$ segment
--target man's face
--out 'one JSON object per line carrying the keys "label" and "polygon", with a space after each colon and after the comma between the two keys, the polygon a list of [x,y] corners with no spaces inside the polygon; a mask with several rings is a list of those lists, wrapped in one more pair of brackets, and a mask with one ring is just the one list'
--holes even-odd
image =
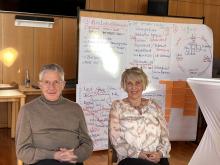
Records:
{"label": "man's face", "polygon": [[54,71],[47,71],[44,75],[42,79],[43,80],[39,82],[39,86],[45,98],[50,101],[57,101],[60,96],[65,85],[65,81],[64,83],[60,78],[59,73],[58,73]]}

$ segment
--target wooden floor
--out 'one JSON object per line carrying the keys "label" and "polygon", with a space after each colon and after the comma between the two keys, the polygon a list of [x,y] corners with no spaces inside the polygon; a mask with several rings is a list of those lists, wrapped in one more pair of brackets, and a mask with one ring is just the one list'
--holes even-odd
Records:
{"label": "wooden floor", "polygon": [[[193,142],[171,142],[172,148],[171,153],[170,164],[173,165],[187,165],[191,157],[197,146],[198,145]],[[16,157],[15,152],[14,139],[10,139],[10,129],[0,129],[0,165],[16,165]],[[97,151],[92,154],[92,156],[83,164],[88,165],[107,165],[107,151]]]}

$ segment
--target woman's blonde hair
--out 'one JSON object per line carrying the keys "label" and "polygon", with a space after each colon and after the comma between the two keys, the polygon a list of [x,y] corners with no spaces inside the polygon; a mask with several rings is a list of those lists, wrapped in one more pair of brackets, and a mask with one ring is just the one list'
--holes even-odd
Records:
{"label": "woman's blonde hair", "polygon": [[121,87],[126,91],[127,88],[126,83],[129,80],[141,80],[141,81],[143,85],[143,90],[146,89],[146,88],[148,84],[149,83],[148,78],[144,71],[141,69],[137,67],[132,67],[128,69],[127,69],[122,73],[121,80]]}

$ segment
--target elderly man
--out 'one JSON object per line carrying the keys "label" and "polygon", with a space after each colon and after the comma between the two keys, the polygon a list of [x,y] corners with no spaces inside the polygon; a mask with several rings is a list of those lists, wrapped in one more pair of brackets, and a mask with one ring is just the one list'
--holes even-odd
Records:
{"label": "elderly man", "polygon": [[84,115],[81,108],[78,104],[67,99],[62,96],[62,91],[65,85],[63,68],[56,64],[49,64],[43,66],[39,74],[39,86],[42,92],[42,95],[23,106],[20,111],[18,117],[16,135],[16,152],[18,159],[21,159],[25,164],[42,165],[66,165],[75,164],[79,165],[83,164],[82,162],[88,158],[92,152],[93,148],[92,141],[88,134],[87,126],[86,125]]}

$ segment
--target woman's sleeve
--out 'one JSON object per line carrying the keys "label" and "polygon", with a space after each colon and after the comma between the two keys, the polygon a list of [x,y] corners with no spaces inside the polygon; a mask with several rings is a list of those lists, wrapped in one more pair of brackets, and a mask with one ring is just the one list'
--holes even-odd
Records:
{"label": "woman's sleeve", "polygon": [[111,143],[116,151],[117,151],[118,155],[121,155],[119,156],[125,158],[127,157],[138,158],[140,151],[140,150],[135,147],[131,144],[128,144],[125,139],[124,136],[124,132],[121,131],[120,123],[119,112],[116,107],[117,107],[115,103],[113,102],[110,112],[110,115],[109,120],[110,118],[109,127],[109,135]]}
{"label": "woman's sleeve", "polygon": [[28,164],[32,164],[44,159],[53,159],[54,151],[51,151],[34,147],[33,145],[32,138],[32,133],[31,128],[29,115],[28,110],[23,107],[20,111],[18,117],[16,128],[16,135],[15,140],[16,148],[16,152],[18,159],[22,160],[24,163]]}
{"label": "woman's sleeve", "polygon": [[160,143],[158,147],[157,146],[157,150],[162,152],[163,156],[164,157],[168,157],[170,156],[169,153],[171,149],[171,145],[169,139],[169,135],[167,125],[167,123],[165,119],[164,114],[161,109],[161,107],[157,106],[158,108],[158,117],[160,124],[161,130]]}

